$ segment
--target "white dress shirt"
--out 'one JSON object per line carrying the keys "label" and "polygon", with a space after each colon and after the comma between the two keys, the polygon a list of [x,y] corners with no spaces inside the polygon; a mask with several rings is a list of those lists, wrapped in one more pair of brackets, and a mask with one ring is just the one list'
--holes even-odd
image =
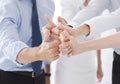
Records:
{"label": "white dress shirt", "polygon": [[[32,4],[31,0],[0,0],[0,69],[7,71],[32,71],[32,69],[31,64],[22,65],[16,62],[16,59],[18,54],[23,48],[27,47],[31,47],[31,42],[32,42],[31,38],[32,34],[31,20],[32,8]],[[51,17],[53,16],[54,10],[54,5],[52,0],[37,0],[37,4],[39,19],[40,28],[42,28],[47,23],[44,17],[45,15],[46,14]]]}
{"label": "white dress shirt", "polygon": [[[101,2],[101,8],[100,9],[105,10],[103,9],[107,9],[112,13],[100,16],[98,16],[92,19],[85,22],[85,24],[91,25],[90,26],[90,35],[87,37],[92,37],[101,33],[108,30],[115,28],[118,33],[120,30],[120,20],[119,22],[120,18],[120,0],[104,0],[102,4]],[[118,48],[114,48],[114,49],[116,52],[116,53],[120,54],[120,47],[116,47]],[[96,0],[92,0],[94,1],[90,3],[94,3],[99,4],[99,1],[97,2],[93,2]],[[99,9],[95,11],[93,12],[99,13],[100,12]],[[96,6],[95,8],[100,8]],[[101,1],[103,0],[100,0]],[[105,5],[102,5],[103,4]]]}

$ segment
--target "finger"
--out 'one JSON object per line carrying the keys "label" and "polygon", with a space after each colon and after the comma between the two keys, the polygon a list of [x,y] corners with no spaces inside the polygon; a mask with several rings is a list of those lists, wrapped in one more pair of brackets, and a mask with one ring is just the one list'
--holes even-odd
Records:
{"label": "finger", "polygon": [[50,30],[49,30],[45,28],[43,31],[43,42],[49,42],[50,38]]}
{"label": "finger", "polygon": [[59,35],[60,32],[59,29],[58,30],[56,26],[54,29],[53,27],[52,31],[51,29],[52,33]]}
{"label": "finger", "polygon": [[65,29],[62,33],[63,36],[69,39],[73,39],[73,38]]}
{"label": "finger", "polygon": [[69,46],[68,48],[65,48],[64,50],[66,53],[67,56],[72,50]]}
{"label": "finger", "polygon": [[102,77],[100,77],[99,80],[100,83],[102,81]]}
{"label": "finger", "polygon": [[98,81],[98,83],[101,82],[101,79],[98,79],[97,83]]}
{"label": "finger", "polygon": [[59,36],[54,34],[52,34],[50,35],[53,40],[57,40],[60,41]]}
{"label": "finger", "polygon": [[70,40],[64,35],[64,30],[61,34],[60,32],[60,38],[61,42],[66,42]]}
{"label": "finger", "polygon": [[72,51],[72,49],[65,49],[61,50],[62,52],[63,53],[66,55],[69,55]]}
{"label": "finger", "polygon": [[68,58],[69,57],[73,56],[74,52],[73,54],[73,50],[74,49],[70,48],[67,53]]}
{"label": "finger", "polygon": [[72,56],[72,49],[68,50],[67,54],[69,58],[70,57]]}
{"label": "finger", "polygon": [[59,45],[59,49],[62,54],[64,53],[65,55],[67,52],[70,48],[71,47],[67,45],[63,46],[65,45]]}
{"label": "finger", "polygon": [[55,27],[56,26],[49,17],[50,16],[45,15],[46,20],[48,23],[48,25],[52,26],[50,27]]}
{"label": "finger", "polygon": [[69,48],[71,48],[68,44],[68,42],[66,42],[61,44],[58,46],[62,49]]}
{"label": "finger", "polygon": [[68,54],[68,58],[69,57],[73,56],[73,52],[72,51]]}
{"label": "finger", "polygon": [[57,28],[62,31],[66,30],[66,31],[70,32],[71,31],[71,27],[64,25],[60,23],[57,25]]}
{"label": "finger", "polygon": [[64,47],[66,46],[62,47],[62,45],[60,45],[59,50],[61,53],[66,55],[70,53],[72,50],[70,46],[68,46]]}
{"label": "finger", "polygon": [[68,24],[67,23],[67,21],[61,17],[59,15],[58,20],[58,22],[64,25]]}
{"label": "finger", "polygon": [[102,78],[99,74],[97,75],[98,81],[99,82],[101,82]]}

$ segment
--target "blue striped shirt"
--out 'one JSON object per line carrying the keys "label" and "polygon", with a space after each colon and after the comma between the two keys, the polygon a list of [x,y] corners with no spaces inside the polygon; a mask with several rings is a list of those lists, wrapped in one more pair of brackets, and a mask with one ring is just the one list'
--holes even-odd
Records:
{"label": "blue striped shirt", "polygon": [[[0,69],[7,71],[32,71],[31,64],[22,65],[16,62],[16,59],[18,54],[23,48],[27,47],[31,47],[31,35],[32,37],[31,29],[32,31],[31,23],[32,5],[31,0],[0,0]],[[54,11],[54,4],[52,0],[37,0],[37,6],[39,18],[40,29],[41,28],[47,23],[44,17],[46,14],[52,18]]]}

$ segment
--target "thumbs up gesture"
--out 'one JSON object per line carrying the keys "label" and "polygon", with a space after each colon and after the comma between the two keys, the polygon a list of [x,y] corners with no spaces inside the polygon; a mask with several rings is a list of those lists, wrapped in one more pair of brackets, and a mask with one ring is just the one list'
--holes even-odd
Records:
{"label": "thumbs up gesture", "polygon": [[83,52],[84,50],[83,49],[85,48],[81,47],[84,45],[82,43],[78,41],[75,37],[70,35],[65,29],[60,35],[61,44],[60,45],[60,51],[63,55],[64,54],[68,56],[73,56]]}

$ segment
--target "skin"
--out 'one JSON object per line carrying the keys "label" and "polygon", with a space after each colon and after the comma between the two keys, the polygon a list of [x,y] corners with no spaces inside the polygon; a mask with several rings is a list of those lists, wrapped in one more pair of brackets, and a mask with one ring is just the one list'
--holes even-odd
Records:
{"label": "skin", "polygon": [[53,35],[48,32],[50,32],[49,28],[50,29],[55,27],[55,25],[51,23],[49,25],[49,20],[51,20],[46,17],[46,19],[48,22],[48,24],[43,28],[47,29],[48,27],[48,30],[46,30],[42,33],[44,34],[43,37],[43,43],[40,45],[36,47],[30,48],[25,48],[20,51],[17,57],[16,61],[21,64],[27,64],[32,62],[41,60],[50,62],[55,60],[59,58],[59,52],[60,54],[59,49],[59,41],[54,39],[54,36],[51,37],[53,37],[53,41],[51,42],[49,42],[51,36],[49,35]]}
{"label": "skin", "polygon": [[[58,21],[59,23],[60,24],[56,25],[51,21],[49,17],[46,17],[49,24],[53,25],[55,25],[50,28],[47,28],[47,32],[49,29],[49,31],[52,35],[51,34],[51,38],[52,36],[56,38],[53,38],[60,41],[61,45],[59,45],[60,49],[58,49],[62,52],[60,53],[67,54],[71,54],[72,56],[71,51],[72,53],[72,48],[69,46],[67,42],[71,41],[68,39],[67,39],[66,35],[65,37],[66,32],[65,35],[63,31],[65,30],[69,30],[67,31],[72,32],[70,33],[76,37],[80,35],[77,35],[78,31],[76,29],[66,26],[67,22],[63,19],[64,18],[58,17]],[[103,74],[101,64],[101,60],[100,56],[101,58],[100,51],[99,49],[97,52],[98,67],[97,70],[97,74],[98,82],[102,82],[101,81],[103,77]],[[75,52],[77,50],[76,48]],[[64,27],[63,29],[61,28]],[[65,44],[66,46],[64,46]],[[65,47],[67,46],[67,48]]]}

